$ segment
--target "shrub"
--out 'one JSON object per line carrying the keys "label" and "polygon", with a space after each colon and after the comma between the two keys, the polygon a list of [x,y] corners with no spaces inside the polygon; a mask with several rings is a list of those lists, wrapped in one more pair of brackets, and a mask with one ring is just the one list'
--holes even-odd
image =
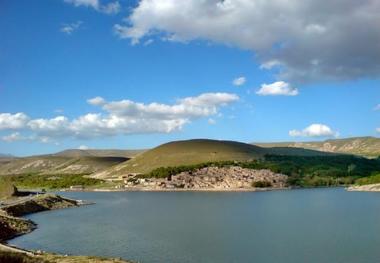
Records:
{"label": "shrub", "polygon": [[263,188],[272,187],[272,183],[267,181],[255,181],[257,182],[253,182],[252,185],[253,187],[258,188]]}

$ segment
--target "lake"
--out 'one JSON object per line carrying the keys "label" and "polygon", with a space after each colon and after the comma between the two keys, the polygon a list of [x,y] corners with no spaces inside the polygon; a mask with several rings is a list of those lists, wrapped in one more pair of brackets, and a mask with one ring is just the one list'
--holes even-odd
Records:
{"label": "lake", "polygon": [[343,189],[312,189],[264,192],[113,192],[109,193],[87,192],[66,192],[61,194],[68,197],[96,202],[96,205],[38,213],[27,216],[39,225],[36,231],[12,240],[11,244],[30,249],[38,249],[65,254],[75,254],[120,257],[144,263],[157,262],[179,262],[226,263],[236,262],[327,263],[359,263],[372,263],[379,262],[380,254],[380,193],[347,192]]}

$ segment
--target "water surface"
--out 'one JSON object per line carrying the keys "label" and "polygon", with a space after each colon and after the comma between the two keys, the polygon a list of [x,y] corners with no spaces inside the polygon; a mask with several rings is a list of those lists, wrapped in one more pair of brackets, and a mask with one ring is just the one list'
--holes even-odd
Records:
{"label": "water surface", "polygon": [[97,205],[38,213],[27,217],[39,224],[38,229],[31,233],[14,239],[9,243],[29,249],[39,249],[66,254],[77,254],[120,257],[144,263],[157,262],[180,262],[225,263],[238,262],[273,263],[277,262],[286,263],[323,263],[328,262],[341,263],[372,263],[379,262],[380,254],[380,193],[346,192],[342,189],[310,189],[302,190],[263,192],[227,192],[223,193],[207,192],[133,192],[103,193],[63,193],[64,196],[96,202]]}

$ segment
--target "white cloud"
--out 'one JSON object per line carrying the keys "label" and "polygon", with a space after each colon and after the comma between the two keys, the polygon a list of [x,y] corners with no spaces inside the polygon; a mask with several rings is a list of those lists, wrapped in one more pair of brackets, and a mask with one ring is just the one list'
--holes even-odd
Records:
{"label": "white cloud", "polygon": [[99,1],[97,0],[64,0],[64,2],[72,4],[77,7],[80,6],[91,7],[95,9],[98,9],[99,7]]}
{"label": "white cloud", "polygon": [[376,128],[376,130],[379,134],[380,132],[380,128]]}
{"label": "white cloud", "polygon": [[332,130],[329,126],[322,124],[311,124],[311,125],[302,130],[293,130],[289,131],[289,135],[293,137],[338,137],[339,133],[335,131]]}
{"label": "white cloud", "polygon": [[245,84],[246,82],[246,78],[242,76],[240,77],[239,77],[233,80],[232,83],[234,86],[240,86]]}
{"label": "white cloud", "polygon": [[68,130],[69,128],[70,122],[67,117],[63,116],[57,116],[57,117],[50,119],[42,119],[44,118],[30,120],[27,125],[28,126],[30,130],[35,132],[39,135],[46,136],[52,136],[54,137],[59,136],[63,136],[67,134],[68,134]]}
{"label": "white cloud", "polygon": [[91,149],[87,146],[85,145],[81,145],[77,148],[80,150],[86,150]]}
{"label": "white cloud", "polygon": [[149,39],[144,42],[144,46],[152,45],[151,44],[155,41],[153,39]]}
{"label": "white cloud", "polygon": [[19,141],[27,139],[26,138],[22,136],[19,132],[16,132],[12,133],[8,135],[2,137],[1,139],[6,142],[12,142]]}
{"label": "white cloud", "polygon": [[313,81],[351,79],[380,76],[380,56],[378,44],[380,40],[380,2],[375,0],[353,0],[311,1],[299,0],[287,1],[275,0],[271,1],[253,0],[226,0],[222,1],[212,0],[189,0],[185,1],[171,0],[140,0],[138,4],[124,21],[114,26],[115,33],[122,38],[131,39],[133,44],[137,44],[146,37],[150,38],[154,35],[158,35],[160,39],[186,42],[199,39],[223,44],[253,51],[262,67],[269,69],[276,65],[282,65],[278,77],[287,81]]}
{"label": "white cloud", "polygon": [[209,117],[208,122],[210,125],[215,125],[216,124],[216,120],[212,118],[210,118]]}
{"label": "white cloud", "polygon": [[168,133],[181,130],[184,125],[198,119],[218,115],[220,108],[236,101],[240,98],[237,95],[228,93],[205,93],[195,97],[188,97],[177,100],[175,104],[164,104],[155,102],[147,104],[136,102],[129,100],[113,101],[109,102],[99,96],[88,100],[89,104],[102,107],[103,113],[89,113],[78,117],[71,120],[64,116],[58,116],[50,119],[42,118],[34,119],[30,120],[26,117],[22,124],[16,124],[13,119],[17,120],[26,115],[22,113],[12,115],[8,113],[4,113],[0,115],[6,117],[7,121],[3,122],[3,126],[14,129],[22,128],[33,134],[28,139],[48,142],[67,137],[86,139],[97,137],[132,134],[155,133]]}
{"label": "white cloud", "polygon": [[10,114],[12,113],[0,113],[0,130],[15,129],[21,129],[25,127],[27,122],[28,122],[29,118],[26,114],[22,113]]}
{"label": "white cloud", "polygon": [[106,5],[101,6],[100,11],[106,14],[116,14],[120,12],[121,8],[121,7],[118,1],[109,3]]}
{"label": "white cloud", "polygon": [[77,7],[83,6],[92,8],[97,11],[100,12],[107,14],[116,14],[120,12],[121,8],[121,7],[118,1],[107,3],[109,4],[101,4],[99,0],[64,0],[64,2],[71,4]]}
{"label": "white cloud", "polygon": [[83,22],[81,21],[76,21],[78,22],[67,24],[63,24],[60,30],[62,32],[68,35],[70,35],[74,32],[78,30],[81,26]]}
{"label": "white cloud", "polygon": [[105,102],[104,98],[98,96],[87,100],[87,104],[88,103],[95,106],[100,106],[104,104]]}
{"label": "white cloud", "polygon": [[269,70],[277,66],[280,66],[281,64],[281,62],[275,59],[274,60],[270,60],[266,61],[260,65],[260,69],[264,69]]}
{"label": "white cloud", "polygon": [[279,81],[269,84],[262,84],[260,89],[256,92],[256,94],[264,96],[277,96],[281,95],[286,96],[294,96],[298,95],[298,89],[294,88],[290,84],[283,81]]}

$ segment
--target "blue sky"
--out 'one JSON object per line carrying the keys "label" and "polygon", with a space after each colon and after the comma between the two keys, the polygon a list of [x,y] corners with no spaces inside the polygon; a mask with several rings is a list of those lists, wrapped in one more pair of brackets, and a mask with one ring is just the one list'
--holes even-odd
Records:
{"label": "blue sky", "polygon": [[[292,41],[276,35],[263,43],[248,35],[262,36],[260,22],[243,19],[231,19],[231,23],[218,27],[219,19],[232,8],[237,12],[246,3],[242,0],[227,1],[231,6],[224,6],[221,14],[207,14],[208,7],[189,0],[190,11],[177,16],[184,7],[172,1],[169,9],[159,0],[134,2],[130,1],[65,0],[0,1],[0,152],[21,155],[49,153],[69,148],[87,147],[92,148],[149,148],[171,140],[202,138],[237,140],[247,142],[298,141],[357,136],[377,136],[380,125],[380,111],[375,109],[380,102],[379,71],[366,69],[372,67],[371,58],[378,55],[380,47],[367,47],[353,49],[345,44],[332,55],[310,46],[310,36],[294,34]],[[319,34],[332,31],[334,27],[306,23],[306,27]],[[249,29],[246,37],[239,39],[233,30],[234,26]],[[314,52],[311,68],[302,67],[302,59]],[[340,49],[346,49],[351,58],[337,60],[335,54],[344,52]],[[332,52],[339,40],[320,42],[320,48],[330,44]],[[190,26],[185,22],[198,20],[208,24]],[[347,33],[342,35],[342,42],[355,34],[347,29]],[[234,85],[232,81],[240,77],[244,78],[240,85]],[[282,28],[272,30],[282,32],[290,29]],[[294,52],[306,52],[300,58]],[[88,100],[101,96],[98,102]],[[380,32],[368,32],[369,37]],[[358,27],[362,21],[358,18],[356,22]],[[218,2],[210,0],[210,6]],[[300,15],[299,21],[307,19]],[[269,6],[278,11],[278,6]],[[217,32],[230,27],[226,32]]]}

